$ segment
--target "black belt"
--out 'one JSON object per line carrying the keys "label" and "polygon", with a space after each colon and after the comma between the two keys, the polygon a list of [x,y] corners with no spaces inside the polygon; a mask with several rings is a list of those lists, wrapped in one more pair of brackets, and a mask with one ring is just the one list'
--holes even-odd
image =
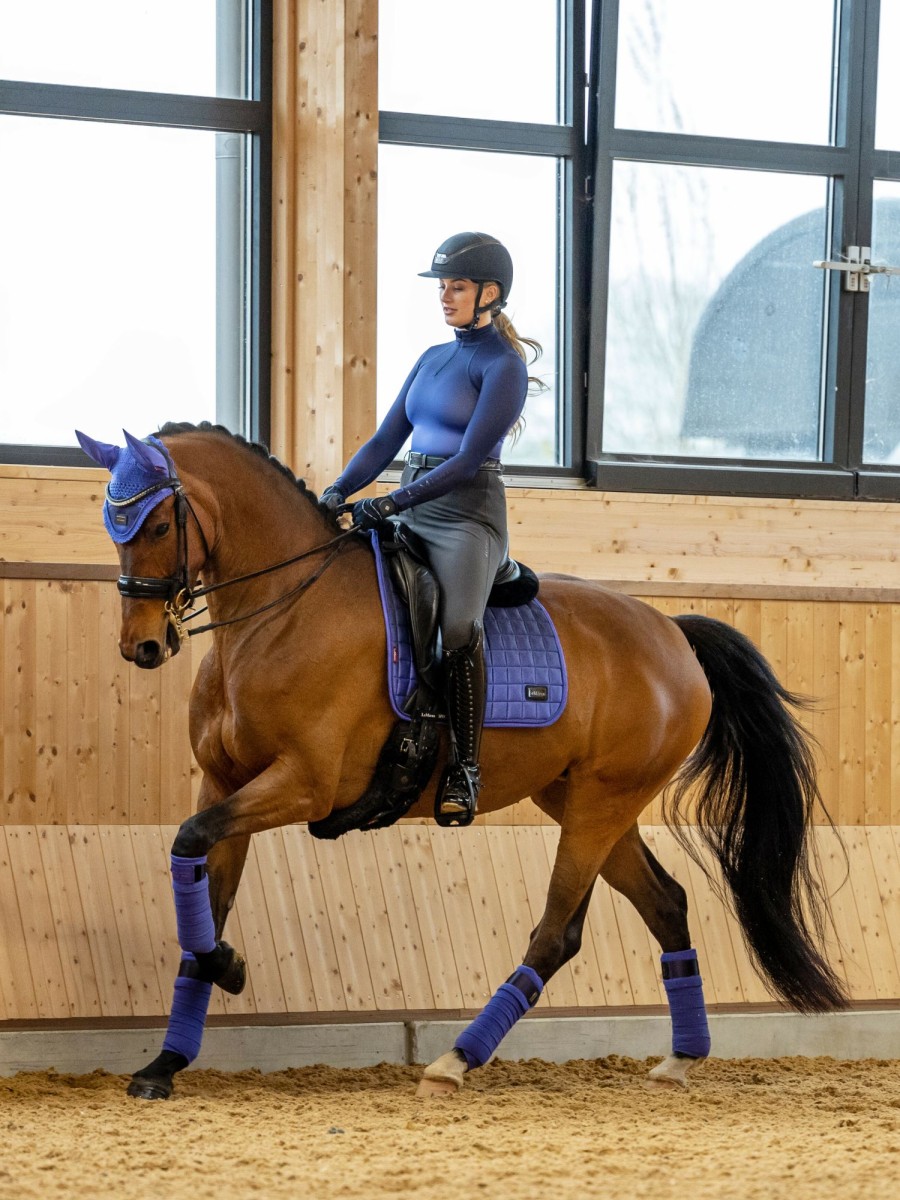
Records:
{"label": "black belt", "polygon": [[434,468],[442,464],[447,461],[447,457],[428,455],[417,452],[409,451],[405,459],[409,465],[415,468]]}
{"label": "black belt", "polygon": [[[409,466],[419,469],[424,468],[431,469],[439,466],[448,460],[447,457],[428,455],[419,452],[409,451],[406,456],[406,461]],[[500,470],[502,464],[499,459],[489,458],[482,464],[481,469]]]}

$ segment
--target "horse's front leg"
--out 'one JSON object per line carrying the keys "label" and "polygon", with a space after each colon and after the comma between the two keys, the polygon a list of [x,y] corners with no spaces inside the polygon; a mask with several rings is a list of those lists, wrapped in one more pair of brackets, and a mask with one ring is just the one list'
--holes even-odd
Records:
{"label": "horse's front leg", "polygon": [[174,1075],[188,1066],[199,1054],[213,983],[235,995],[245,987],[245,963],[239,954],[221,939],[227,915],[232,906],[246,858],[251,833],[287,822],[280,800],[292,794],[293,775],[279,762],[229,797],[205,775],[197,812],[183,823],[172,847],[172,874],[177,926],[182,958],[174,992],[172,1007],[161,1054],[133,1075],[127,1094],[139,1099],[167,1099],[172,1095]]}

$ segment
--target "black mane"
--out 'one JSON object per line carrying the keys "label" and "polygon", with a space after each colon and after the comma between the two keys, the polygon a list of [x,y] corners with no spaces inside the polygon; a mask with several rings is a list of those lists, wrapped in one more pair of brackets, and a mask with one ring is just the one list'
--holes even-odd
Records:
{"label": "black mane", "polygon": [[188,422],[167,422],[158,429],[156,436],[165,437],[174,437],[187,433],[209,433],[222,436],[238,443],[265,461],[291,482],[305,498],[315,505],[319,502],[316,493],[305,484],[304,480],[297,478],[293,471],[274,456],[264,444],[250,441],[241,435],[232,432],[224,426],[203,420],[198,426]]}

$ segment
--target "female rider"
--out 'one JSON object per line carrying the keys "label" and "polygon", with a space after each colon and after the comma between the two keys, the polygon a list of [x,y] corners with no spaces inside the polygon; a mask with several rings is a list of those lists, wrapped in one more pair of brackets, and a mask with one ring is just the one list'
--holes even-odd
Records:
{"label": "female rider", "polygon": [[[454,342],[431,347],[419,358],[377,432],[352,458],[339,478],[323,492],[320,502],[331,513],[352,509],[353,524],[362,529],[374,528],[398,514],[426,542],[431,566],[442,589],[439,613],[452,751],[438,789],[436,812],[441,823],[465,825],[474,818],[480,785],[479,754],[486,690],[482,623],[488,596],[497,573],[507,562],[507,514],[500,456],[503,441],[520,419],[529,384],[523,343],[540,352],[538,344],[519,337],[502,310],[507,302],[514,272],[509,252],[496,238],[480,232],[462,232],[444,241],[435,253],[431,267],[420,276],[439,279],[438,290],[445,321],[455,332]],[[399,488],[383,498],[367,498],[345,507],[344,500],[372,482],[394,459],[411,433],[412,440]]]}

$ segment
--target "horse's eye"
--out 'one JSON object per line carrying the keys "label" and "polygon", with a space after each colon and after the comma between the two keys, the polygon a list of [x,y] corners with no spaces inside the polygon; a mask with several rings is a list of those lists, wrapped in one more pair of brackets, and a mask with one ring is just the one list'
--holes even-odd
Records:
{"label": "horse's eye", "polygon": [[154,529],[154,537],[161,538],[168,533],[170,526],[169,521],[164,521],[157,524]]}

